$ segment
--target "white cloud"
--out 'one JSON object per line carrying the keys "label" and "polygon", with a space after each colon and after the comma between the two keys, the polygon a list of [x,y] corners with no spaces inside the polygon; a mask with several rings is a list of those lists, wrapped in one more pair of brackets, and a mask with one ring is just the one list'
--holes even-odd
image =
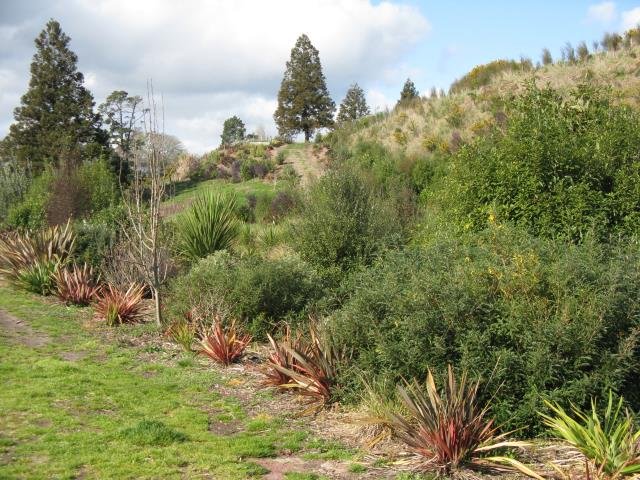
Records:
{"label": "white cloud", "polygon": [[630,10],[622,12],[621,16],[622,18],[622,30],[625,31],[637,27],[640,23],[640,7],[637,7]]}
{"label": "white cloud", "polygon": [[598,4],[592,5],[588,8],[587,17],[589,21],[597,22],[605,24],[609,24],[614,21],[617,15],[615,2],[611,1],[606,1]]}
{"label": "white cloud", "polygon": [[[431,29],[429,23],[415,7],[387,1],[377,3],[367,0],[281,0],[274,2],[259,0],[182,0],[59,0],[43,2],[40,14],[30,10],[1,11],[0,33],[4,46],[0,46],[0,69],[11,69],[17,78],[7,89],[14,96],[25,91],[28,80],[28,67],[33,51],[33,40],[49,17],[59,19],[64,31],[72,37],[71,48],[79,55],[79,66],[98,102],[114,89],[123,89],[136,94],[143,94],[147,79],[152,77],[157,90],[164,93],[168,133],[176,134],[189,148],[200,151],[217,145],[224,118],[236,114],[240,115],[250,129],[253,123],[262,123],[270,133],[274,132],[272,117],[276,93],[291,49],[300,33],[307,33],[320,54],[329,88],[335,97],[355,80],[365,87],[388,79],[389,73],[405,70],[400,67],[404,54]],[[0,111],[0,127],[10,120],[10,109]]]}
{"label": "white cloud", "polygon": [[382,91],[378,89],[372,88],[367,91],[366,94],[367,103],[372,113],[375,113],[384,111],[387,109],[392,109],[395,105],[396,101],[387,97]]}

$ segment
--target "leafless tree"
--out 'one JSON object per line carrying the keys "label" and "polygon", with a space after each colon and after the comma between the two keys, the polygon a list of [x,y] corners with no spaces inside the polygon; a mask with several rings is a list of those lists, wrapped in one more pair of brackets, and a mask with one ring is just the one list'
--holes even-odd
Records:
{"label": "leafless tree", "polygon": [[127,216],[127,224],[123,226],[122,231],[128,242],[132,258],[150,290],[154,302],[155,320],[158,326],[162,326],[162,318],[160,288],[167,275],[167,263],[160,257],[163,253],[160,243],[160,234],[162,219],[160,212],[161,203],[166,193],[168,181],[165,173],[168,161],[165,146],[162,141],[164,137],[164,112],[162,104],[159,110],[154,94],[152,82],[147,86],[147,104],[141,115],[140,125],[142,134],[145,138],[144,146],[135,149],[130,157],[133,169],[131,185],[125,190],[121,185]]}

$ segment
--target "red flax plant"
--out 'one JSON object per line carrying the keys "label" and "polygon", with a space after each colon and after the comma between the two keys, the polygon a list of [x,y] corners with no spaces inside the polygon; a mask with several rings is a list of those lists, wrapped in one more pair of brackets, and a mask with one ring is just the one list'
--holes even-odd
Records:
{"label": "red flax plant", "polygon": [[85,264],[81,267],[74,265],[70,268],[59,269],[54,275],[57,296],[65,303],[85,306],[92,302],[98,295],[100,291],[99,280],[99,275],[96,276],[92,267]]}
{"label": "red flax plant", "polygon": [[311,353],[308,343],[305,343],[301,332],[299,331],[294,335],[288,324],[281,339],[277,341],[269,334],[267,336],[272,350],[267,360],[266,365],[262,372],[265,376],[263,384],[267,386],[280,387],[291,382],[291,376],[283,372],[289,370],[297,370],[298,364],[291,351],[301,352],[307,355]]}
{"label": "red flax plant", "polygon": [[[279,385],[279,389],[290,389],[302,395],[310,397],[319,408],[331,402],[333,395],[333,389],[336,383],[339,364],[343,358],[341,353],[329,339],[327,335],[320,335],[313,325],[310,329],[310,337],[309,341],[299,340],[296,345],[283,342],[279,344],[275,343],[275,350],[269,361],[269,365],[281,375],[283,379],[288,378],[286,382]],[[276,378],[274,373],[272,378]]]}
{"label": "red flax plant", "polygon": [[223,365],[227,366],[236,361],[242,356],[247,346],[252,340],[251,335],[241,332],[234,319],[225,329],[222,324],[222,318],[217,314],[211,327],[207,329],[203,329],[200,334],[200,353]]}
{"label": "red flax plant", "polygon": [[408,411],[407,417],[391,412],[388,416],[395,435],[417,453],[426,458],[426,467],[448,474],[462,466],[485,468],[499,465],[518,470],[528,476],[542,480],[541,477],[523,464],[512,458],[500,456],[479,458],[483,453],[502,448],[522,448],[528,445],[523,442],[505,440],[506,434],[498,434],[493,419],[487,418],[489,404],[482,406],[478,399],[479,382],[470,383],[465,372],[457,382],[451,365],[448,367],[448,382],[442,391],[438,391],[431,371],[424,386],[415,381],[397,387],[399,396]]}
{"label": "red flax plant", "polygon": [[119,324],[130,323],[141,319],[146,312],[143,304],[144,286],[133,282],[125,292],[110,284],[103,288],[95,306],[95,313],[97,317],[106,321],[108,325],[113,326]]}

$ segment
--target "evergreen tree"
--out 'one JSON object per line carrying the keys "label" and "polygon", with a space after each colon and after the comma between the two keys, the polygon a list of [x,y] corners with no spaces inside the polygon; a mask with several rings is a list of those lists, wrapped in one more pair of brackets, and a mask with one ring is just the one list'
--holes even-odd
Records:
{"label": "evergreen tree", "polygon": [[77,70],[77,55],[69,49],[70,38],[62,31],[59,23],[52,19],[35,40],[36,50],[30,68],[31,76],[28,89],[21,99],[21,105],[14,110],[15,123],[11,127],[8,135],[4,142],[5,149],[20,162],[32,164],[37,171],[46,163],[61,164],[61,159],[81,159],[84,152],[88,151],[92,155],[96,153],[96,142],[101,143],[105,141],[104,134],[99,127],[99,118],[93,111],[94,102],[92,95],[83,85],[84,75]]}
{"label": "evergreen tree", "polygon": [[371,113],[366,102],[364,91],[362,89],[356,82],[355,84],[351,85],[347,92],[345,97],[340,106],[337,118],[337,122],[344,122],[356,120]]}
{"label": "evergreen tree", "polygon": [[333,126],[333,116],[335,109],[335,105],[328,92],[319,57],[319,52],[311,43],[308,37],[303,34],[298,39],[291,53],[290,59],[286,64],[286,69],[278,95],[278,105],[274,118],[280,134],[284,136],[290,136],[304,131],[305,141],[309,141],[314,131],[319,128]]}
{"label": "evergreen tree", "polygon": [[551,53],[549,49],[548,48],[544,48],[542,52],[542,58],[541,56],[542,63],[544,66],[549,65],[553,63],[553,58]]}
{"label": "evergreen tree", "polygon": [[108,142],[114,150],[110,160],[111,169],[118,177],[121,183],[127,183],[130,172],[130,156],[135,147],[136,131],[136,125],[142,114],[142,98],[138,96],[131,96],[125,91],[113,91],[99,107],[98,111],[102,115],[104,124],[108,125]]}
{"label": "evergreen tree", "polygon": [[405,83],[401,92],[399,100],[397,106],[404,105],[418,98],[419,98],[419,94],[412,80],[408,78]]}
{"label": "evergreen tree", "polygon": [[223,127],[223,132],[221,136],[221,145],[226,146],[243,141],[245,139],[246,131],[245,126],[242,120],[238,116],[234,116],[225,120]]}

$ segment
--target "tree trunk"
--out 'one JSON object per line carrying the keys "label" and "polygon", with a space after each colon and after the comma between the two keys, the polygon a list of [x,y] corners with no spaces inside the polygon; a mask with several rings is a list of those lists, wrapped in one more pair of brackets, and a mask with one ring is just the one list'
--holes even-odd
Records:
{"label": "tree trunk", "polygon": [[311,131],[310,129],[306,129],[304,130],[305,136],[305,143],[308,143],[310,141],[311,135]]}
{"label": "tree trunk", "polygon": [[152,296],[154,303],[154,307],[155,311],[154,313],[156,323],[158,327],[162,327],[162,318],[160,300],[160,291],[156,288],[152,288]]}

